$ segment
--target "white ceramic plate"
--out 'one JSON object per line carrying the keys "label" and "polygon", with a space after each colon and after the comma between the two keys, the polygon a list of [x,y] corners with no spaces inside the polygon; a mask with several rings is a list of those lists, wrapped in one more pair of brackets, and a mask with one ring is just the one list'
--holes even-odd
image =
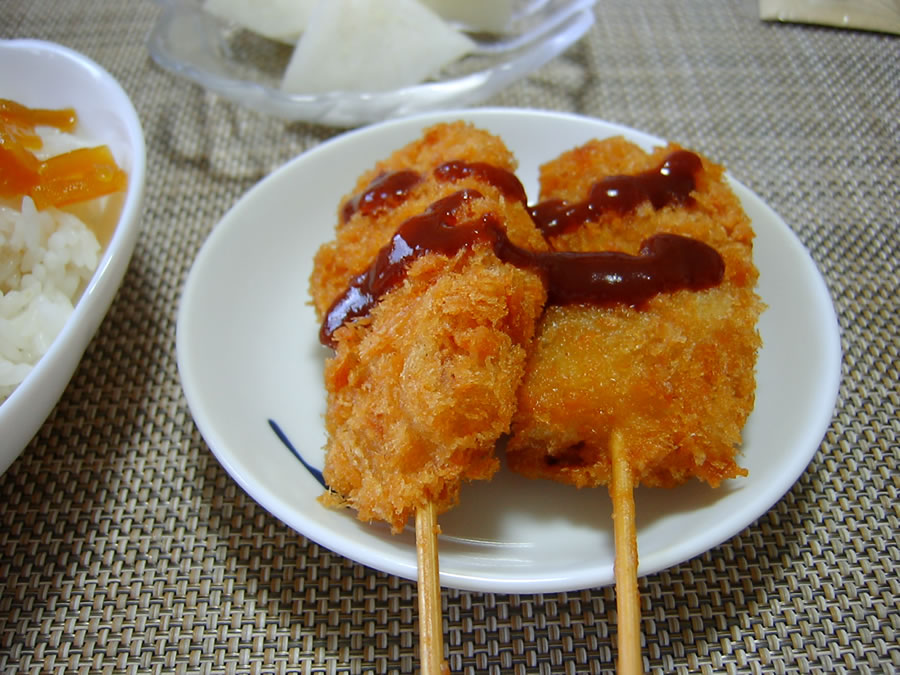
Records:
{"label": "white ceramic plate", "polygon": [[[315,468],[323,465],[325,391],[321,379],[326,351],[317,341],[318,326],[306,292],[314,253],[320,244],[332,237],[337,205],[360,173],[437,121],[463,118],[500,135],[520,160],[519,176],[534,199],[539,165],[589,138],[621,134],[647,148],[663,141],[627,128],[577,116],[522,110],[487,109],[442,113],[386,123],[342,135],[293,160],[248,192],[223,219],[201,249],[185,286],[177,324],[178,363],[186,395],[199,430],[223,465],[241,486],[275,516],[321,545],[366,565],[410,579],[416,576],[414,531],[392,536],[386,526],[360,524],[351,512],[326,510],[315,501],[323,488],[269,426],[273,420],[293,447]],[[650,574],[700,554],[745,528],[778,501],[805,469],[831,421],[839,381],[840,349],[835,315],[826,287],[803,246],[780,218],[746,187],[733,183],[757,231],[755,257],[761,273],[759,291],[769,307],[759,322],[764,344],[759,360],[757,405],[748,424],[742,463],[751,474],[715,490],[697,483],[670,490],[640,489],[636,494],[641,574]],[[525,480],[503,468],[493,481],[464,486],[459,506],[441,517],[440,565],[442,585],[471,590],[505,592],[552,592],[612,584],[614,551],[610,504],[605,490],[580,490],[560,484]]]}
{"label": "white ceramic plate", "polygon": [[0,41],[0,96],[34,107],[60,108],[74,107],[79,117],[79,131],[99,144],[108,144],[118,163],[129,173],[127,192],[117,225],[94,274],[61,332],[26,378],[0,407],[0,475],[5,471],[31,439],[58,401],[93,335],[104,317],[121,282],[131,257],[139,231],[145,179],[145,145],[139,118],[126,93],[109,73],[90,59],[61,45],[37,40]]}
{"label": "white ceramic plate", "polygon": [[202,0],[157,0],[164,8],[149,38],[149,52],[159,65],[246,107],[289,120],[303,120],[339,126],[351,126],[443,108],[468,105],[481,101],[548,62],[578,40],[594,23],[593,0],[514,0],[515,13],[507,34],[494,38],[475,36],[480,46],[478,51],[449,66],[432,81],[387,92],[355,92],[335,91],[316,95],[286,94],[280,90],[280,82],[292,48],[259,37],[215,17],[202,9]]}

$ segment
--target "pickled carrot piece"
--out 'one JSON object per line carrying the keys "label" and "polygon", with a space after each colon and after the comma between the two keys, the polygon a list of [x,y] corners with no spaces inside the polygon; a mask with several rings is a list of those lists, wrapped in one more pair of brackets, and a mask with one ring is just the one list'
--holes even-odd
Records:
{"label": "pickled carrot piece", "polygon": [[127,174],[119,168],[108,146],[104,146],[79,149],[52,157],[42,162],[38,170],[39,184],[32,189],[30,194],[38,209],[43,209],[49,206],[63,206],[105,195],[125,189],[127,185]]}
{"label": "pickled carrot piece", "polygon": [[7,146],[16,145],[31,150],[36,150],[42,148],[43,142],[40,136],[35,130],[33,126],[23,124],[15,120],[10,120],[0,116],[0,144]]}
{"label": "pickled carrot piece", "polygon": [[52,206],[64,206],[124,190],[127,185],[127,175],[116,163],[108,146],[80,149],[52,157],[42,162],[30,151],[42,148],[41,137],[34,128],[38,126],[53,126],[64,132],[72,132],[77,124],[77,114],[73,108],[54,110],[29,108],[9,99],[0,99],[0,198],[31,196],[39,210]]}
{"label": "pickled carrot piece", "polygon": [[77,114],[73,108],[58,109],[51,109],[29,108],[14,101],[0,98],[0,118],[17,123],[24,126],[53,126],[65,132],[73,131],[77,123]]}
{"label": "pickled carrot piece", "polygon": [[30,152],[18,145],[6,143],[3,136],[2,129],[0,129],[0,197],[8,198],[21,196],[30,192],[38,183],[38,171],[40,163]]}

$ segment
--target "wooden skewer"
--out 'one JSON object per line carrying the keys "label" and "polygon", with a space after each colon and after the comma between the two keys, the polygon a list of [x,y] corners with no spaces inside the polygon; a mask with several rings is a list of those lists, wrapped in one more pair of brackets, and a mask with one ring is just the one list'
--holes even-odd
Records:
{"label": "wooden skewer", "polygon": [[422,675],[442,675],[449,672],[443,656],[442,616],[437,539],[437,525],[434,504],[429,500],[427,504],[418,509],[416,515],[416,535],[418,574],[418,602],[420,635],[419,639],[421,670]]}
{"label": "wooden skewer", "polygon": [[613,506],[615,546],[615,577],[616,581],[618,674],[623,675],[635,675],[643,672],[640,631],[640,600],[637,577],[638,554],[636,533],[632,470],[620,431],[616,431],[611,436],[610,450],[612,464],[612,478],[610,482],[610,494]]}

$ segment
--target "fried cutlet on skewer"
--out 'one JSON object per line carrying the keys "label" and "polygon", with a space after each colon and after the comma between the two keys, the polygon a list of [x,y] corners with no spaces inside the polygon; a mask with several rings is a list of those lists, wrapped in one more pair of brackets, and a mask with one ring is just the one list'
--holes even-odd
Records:
{"label": "fried cutlet on skewer", "polygon": [[637,580],[637,550],[633,488],[638,485],[675,486],[694,476],[716,487],[724,479],[746,474],[734,461],[742,430],[754,402],[756,353],[761,343],[755,326],[763,305],[753,290],[758,275],[752,261],[753,232],[737,198],[728,187],[721,167],[672,145],[649,154],[619,137],[585,144],[544,165],[541,171],[541,204],[532,209],[555,250],[639,252],[646,238],[662,232],[685,236],[707,243],[719,253],[725,266],[721,282],[705,289],[662,293],[633,305],[627,303],[549,306],[541,320],[524,377],[506,457],[512,469],[532,478],[547,478],[581,487],[607,485],[613,502],[616,548],[619,668],[624,674],[641,672],[640,613]]}
{"label": "fried cutlet on skewer", "polygon": [[[626,211],[602,210],[570,229],[562,225],[545,227],[552,249],[572,251],[619,251],[635,255],[648,237],[665,231],[708,243],[724,260],[723,282],[704,290],[685,290],[658,294],[637,307],[626,304],[549,306],[541,320],[520,392],[506,457],[512,469],[532,478],[548,478],[582,487],[606,485],[610,475],[609,439],[614,428],[621,431],[637,484],[670,487],[695,477],[715,486],[725,479],[746,474],[734,461],[742,430],[754,403],[756,354],[761,342],[756,327],[762,305],[754,290],[758,274],[752,260],[753,230],[736,196],[728,187],[721,167],[695,155],[701,164],[693,174],[695,184],[685,200],[657,208],[647,200]],[[541,198],[543,205],[559,199],[570,205],[582,202],[603,177],[657,172],[668,157],[681,153],[674,144],[648,153],[619,137],[592,142],[568,152],[541,168]]]}
{"label": "fried cutlet on skewer", "polygon": [[[460,481],[469,478],[488,478],[497,467],[491,451],[517,404],[515,433],[508,452],[512,464],[529,476],[559,477],[583,486],[613,481],[617,533],[630,533],[632,555],[617,544],[617,560],[629,561],[623,578],[636,576],[632,487],[640,481],[650,484],[671,484],[696,474],[712,483],[741,472],[729,455],[730,466],[720,460],[696,461],[691,472],[671,461],[663,472],[651,453],[636,455],[623,441],[623,433],[635,430],[633,419],[608,427],[604,448],[589,446],[590,438],[563,446],[563,453],[547,455],[537,444],[554,435],[530,422],[522,395],[510,406],[545,290],[551,304],[541,322],[541,337],[555,325],[547,317],[577,318],[583,310],[628,311],[630,303],[645,313],[661,293],[675,298],[720,285],[722,273],[716,266],[729,269],[726,286],[743,276],[753,284],[756,269],[736,266],[729,253],[717,253],[753,237],[747,223],[726,228],[728,236],[717,238],[697,226],[633,227],[635,215],[645,219],[657,210],[666,210],[654,202],[653,209],[639,205],[625,210],[629,246],[596,236],[592,224],[567,231],[554,225],[578,215],[580,210],[554,207],[553,199],[575,200],[565,193],[600,154],[590,145],[571,154],[575,160],[548,165],[543,171],[545,194],[550,199],[531,212],[557,250],[569,248],[583,253],[550,253],[524,208],[524,191],[509,188],[516,180],[496,180],[515,163],[496,138],[462,125],[439,125],[362,177],[341,209],[336,241],[319,250],[311,286],[318,313],[323,318],[323,339],[337,350],[325,373],[329,391],[329,447],[326,474],[335,490],[325,500],[355,507],[360,518],[387,520],[396,532],[413,512],[417,515],[417,543],[426,534],[432,547],[419,546],[420,573],[427,548],[434,550],[434,511],[449,508],[457,498]],[[393,258],[403,258],[424,245],[409,238],[428,220],[457,226],[452,237],[471,229],[469,240],[457,248],[413,257],[403,264],[402,275],[390,270]],[[694,156],[691,192],[678,203],[694,208],[715,169]],[[653,159],[623,142],[617,147],[638,169]],[[632,630],[631,665],[640,659],[638,630]],[[653,170],[667,174],[676,152]],[[603,217],[585,219],[606,227],[617,222]],[[580,336],[598,332],[597,326],[582,324]],[[618,183],[604,186],[611,194],[629,186]],[[540,392],[541,380],[530,381],[530,393]],[[555,175],[561,193],[546,188]],[[529,377],[541,359],[532,354]],[[588,462],[591,450],[606,461]],[[620,405],[618,413],[628,412],[633,400]],[[562,355],[578,354],[563,342]],[[689,268],[699,260],[705,272]],[[633,601],[631,615],[640,618]]]}
{"label": "fried cutlet on skewer", "polygon": [[463,481],[490,478],[500,465],[494,452],[497,439],[509,429],[528,346],[547,296],[542,280],[535,272],[500,260],[493,249],[498,237],[527,249],[547,247],[524,207],[524,191],[512,173],[516,161],[498,138],[463,123],[428,128],[422,138],[400,149],[360,178],[355,189],[342,203],[335,240],[321,248],[315,259],[310,291],[323,328],[320,337],[336,351],[326,364],[328,446],[324,474],[330,488],[322,502],[334,506],[351,506],[362,521],[383,520],[397,533],[415,513],[419,589],[420,649],[423,674],[446,672],[442,646],[436,515],[455,505]]}
{"label": "fried cutlet on skewer", "polygon": [[[361,315],[335,322],[330,340],[336,352],[326,363],[328,442],[324,475],[332,491],[325,501],[352,506],[362,521],[383,520],[397,532],[426,500],[434,503],[439,513],[455,504],[462,481],[490,478],[499,466],[493,450],[498,437],[509,429],[528,346],[546,297],[541,280],[534,272],[500,261],[488,245],[477,243],[452,254],[428,253],[407,262],[400,281]],[[310,290],[325,331],[335,304],[346,300],[346,292],[393,241],[402,225],[459,201],[450,213],[437,213],[436,219],[463,225],[494,217],[512,242],[529,249],[547,247],[519,198],[508,198],[496,180],[486,180],[475,171],[434,173],[450,161],[513,170],[516,160],[496,137],[462,123],[439,125],[427,130],[422,138],[402,148],[361,177],[353,193],[344,201],[335,240],[321,248],[315,260]],[[365,194],[402,170],[419,176],[403,194],[393,191],[383,208],[365,209]]]}

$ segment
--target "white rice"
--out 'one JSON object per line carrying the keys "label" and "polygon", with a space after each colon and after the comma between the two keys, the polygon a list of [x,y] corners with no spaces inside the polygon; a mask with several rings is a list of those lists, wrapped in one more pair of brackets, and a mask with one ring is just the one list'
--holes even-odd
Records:
{"label": "white rice", "polygon": [[[0,404],[4,401],[26,377],[60,332],[99,262],[101,247],[94,233],[76,216],[53,208],[37,211],[30,197],[24,197],[20,206],[0,201]],[[62,145],[71,146],[71,138],[66,139],[56,138]],[[60,145],[52,143],[51,155],[61,151]],[[86,145],[75,140],[74,145]]]}

